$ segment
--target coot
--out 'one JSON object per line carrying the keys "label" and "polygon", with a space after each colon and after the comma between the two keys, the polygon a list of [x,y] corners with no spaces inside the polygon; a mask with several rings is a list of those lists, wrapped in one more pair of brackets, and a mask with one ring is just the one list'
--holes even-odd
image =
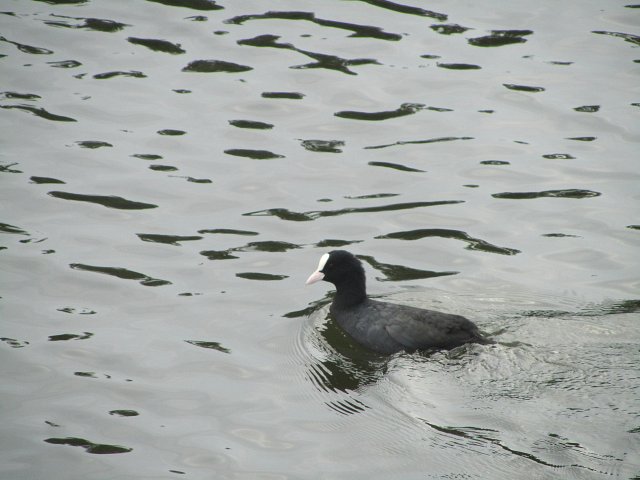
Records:
{"label": "coot", "polygon": [[391,354],[402,350],[411,351],[427,349],[449,349],[467,343],[491,343],[479,331],[476,325],[463,316],[372,300],[366,296],[365,273],[361,263],[355,256],[345,250],[335,250],[322,256],[317,269],[306,281],[307,286],[322,280],[335,284],[336,291],[330,310],[335,321],[352,337],[359,343],[369,349],[382,354]]}

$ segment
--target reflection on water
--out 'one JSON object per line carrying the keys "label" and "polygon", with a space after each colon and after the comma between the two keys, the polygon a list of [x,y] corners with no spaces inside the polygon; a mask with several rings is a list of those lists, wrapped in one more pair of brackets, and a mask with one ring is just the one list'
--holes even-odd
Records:
{"label": "reflection on water", "polygon": [[[123,0],[8,0],[0,15],[0,130],[3,134],[0,164],[0,349],[4,368],[0,476],[8,478],[293,478],[516,478],[636,478],[639,463],[638,384],[639,307],[637,125],[637,5],[542,2],[531,7],[505,2],[425,5],[382,0],[295,2],[152,0],[131,5]],[[452,350],[380,357],[358,347],[329,317],[330,287],[303,288],[321,252],[346,247],[364,261],[372,295],[400,303],[463,314],[498,342]]]}

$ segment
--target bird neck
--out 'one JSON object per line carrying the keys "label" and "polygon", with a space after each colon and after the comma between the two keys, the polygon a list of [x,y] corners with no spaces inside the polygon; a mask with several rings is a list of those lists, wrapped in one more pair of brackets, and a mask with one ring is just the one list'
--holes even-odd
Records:
{"label": "bird neck", "polygon": [[361,277],[346,279],[338,284],[336,284],[336,291],[333,302],[335,307],[340,308],[346,308],[355,306],[365,301],[367,297],[366,292],[365,279]]}

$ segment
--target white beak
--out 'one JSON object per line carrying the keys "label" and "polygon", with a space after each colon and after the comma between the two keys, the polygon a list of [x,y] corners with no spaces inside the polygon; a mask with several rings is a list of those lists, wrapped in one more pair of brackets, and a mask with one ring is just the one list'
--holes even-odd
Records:
{"label": "white beak", "polygon": [[324,279],[324,274],[322,271],[329,258],[329,253],[325,253],[320,259],[317,269],[307,280],[305,283],[306,285],[310,285]]}
{"label": "white beak", "polygon": [[310,275],[308,279],[306,280],[305,285],[310,285],[322,280],[324,277],[324,273],[323,273],[319,271],[315,271],[314,273]]}

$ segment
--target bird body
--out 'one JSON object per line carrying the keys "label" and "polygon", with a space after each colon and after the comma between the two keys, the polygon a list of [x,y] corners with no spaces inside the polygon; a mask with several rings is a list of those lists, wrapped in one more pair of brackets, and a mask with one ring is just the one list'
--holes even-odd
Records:
{"label": "bird body", "polygon": [[410,351],[430,349],[449,349],[467,343],[488,343],[475,324],[463,316],[374,300],[367,297],[366,292],[364,270],[359,260],[349,252],[342,250],[336,250],[322,256],[317,270],[307,279],[307,285],[322,280],[328,281],[336,286],[336,293],[330,308],[330,313],[339,326],[360,344],[369,349],[382,354],[391,354],[403,350]]}

